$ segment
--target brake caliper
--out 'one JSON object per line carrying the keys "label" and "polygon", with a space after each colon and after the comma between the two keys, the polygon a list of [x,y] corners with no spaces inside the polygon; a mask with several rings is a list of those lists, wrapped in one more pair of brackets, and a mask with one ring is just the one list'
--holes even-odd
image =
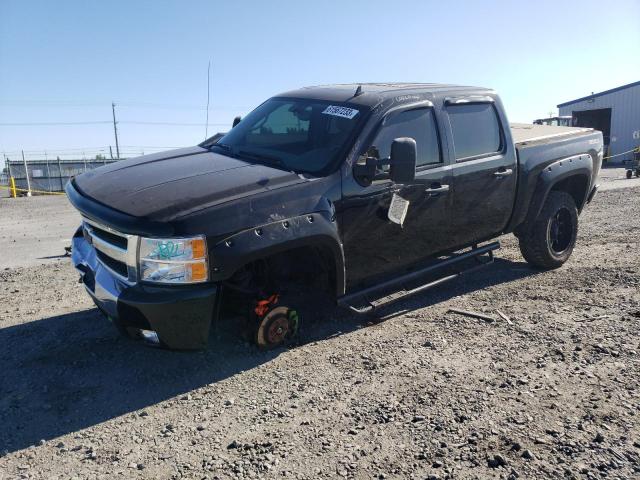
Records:
{"label": "brake caliper", "polygon": [[260,318],[264,317],[264,316],[269,310],[271,305],[275,305],[278,302],[279,296],[278,294],[274,294],[263,300],[258,300],[255,308],[254,309],[255,314]]}

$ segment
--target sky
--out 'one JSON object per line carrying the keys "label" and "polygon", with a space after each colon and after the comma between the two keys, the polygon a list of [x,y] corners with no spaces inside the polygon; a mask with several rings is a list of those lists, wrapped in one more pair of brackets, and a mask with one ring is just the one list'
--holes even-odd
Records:
{"label": "sky", "polygon": [[640,79],[640,0],[614,0],[604,3],[594,0],[568,1],[358,1],[170,1],[0,0],[0,166],[4,155],[18,160],[22,149],[28,158],[80,158],[115,152],[111,105],[114,101],[122,157],[200,143],[206,137],[207,67],[211,61],[208,135],[228,129],[235,115],[244,115],[267,98],[290,89],[316,84],[385,81],[437,82],[493,87],[500,93],[511,121],[529,122],[557,111],[556,104]]}

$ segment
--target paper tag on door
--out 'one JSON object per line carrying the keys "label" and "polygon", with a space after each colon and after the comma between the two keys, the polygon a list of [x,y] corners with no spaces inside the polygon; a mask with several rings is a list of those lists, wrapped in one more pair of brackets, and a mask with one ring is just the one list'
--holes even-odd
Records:
{"label": "paper tag on door", "polygon": [[388,212],[388,219],[393,222],[402,226],[404,222],[409,206],[410,202],[402,197],[395,193],[394,193],[392,197],[391,203]]}

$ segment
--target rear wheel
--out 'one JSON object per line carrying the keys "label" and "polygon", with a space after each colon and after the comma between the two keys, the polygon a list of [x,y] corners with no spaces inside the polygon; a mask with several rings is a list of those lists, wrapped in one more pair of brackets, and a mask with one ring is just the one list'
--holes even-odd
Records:
{"label": "rear wheel", "polygon": [[566,262],[572,253],[577,238],[578,220],[577,209],[573,197],[566,192],[558,191],[551,191],[538,217],[519,239],[519,244],[521,252],[526,261],[532,265],[544,269],[551,269],[558,268]]}
{"label": "rear wheel", "polygon": [[627,179],[631,179],[633,174],[633,171],[631,170],[627,170],[626,173],[626,177]]}

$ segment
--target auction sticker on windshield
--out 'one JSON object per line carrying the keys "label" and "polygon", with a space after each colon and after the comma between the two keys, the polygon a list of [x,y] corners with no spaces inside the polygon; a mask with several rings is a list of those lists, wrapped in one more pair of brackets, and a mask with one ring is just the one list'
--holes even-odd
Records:
{"label": "auction sticker on windshield", "polygon": [[358,110],[346,107],[329,105],[325,110],[321,113],[330,115],[337,116],[349,119],[353,119],[359,112]]}

